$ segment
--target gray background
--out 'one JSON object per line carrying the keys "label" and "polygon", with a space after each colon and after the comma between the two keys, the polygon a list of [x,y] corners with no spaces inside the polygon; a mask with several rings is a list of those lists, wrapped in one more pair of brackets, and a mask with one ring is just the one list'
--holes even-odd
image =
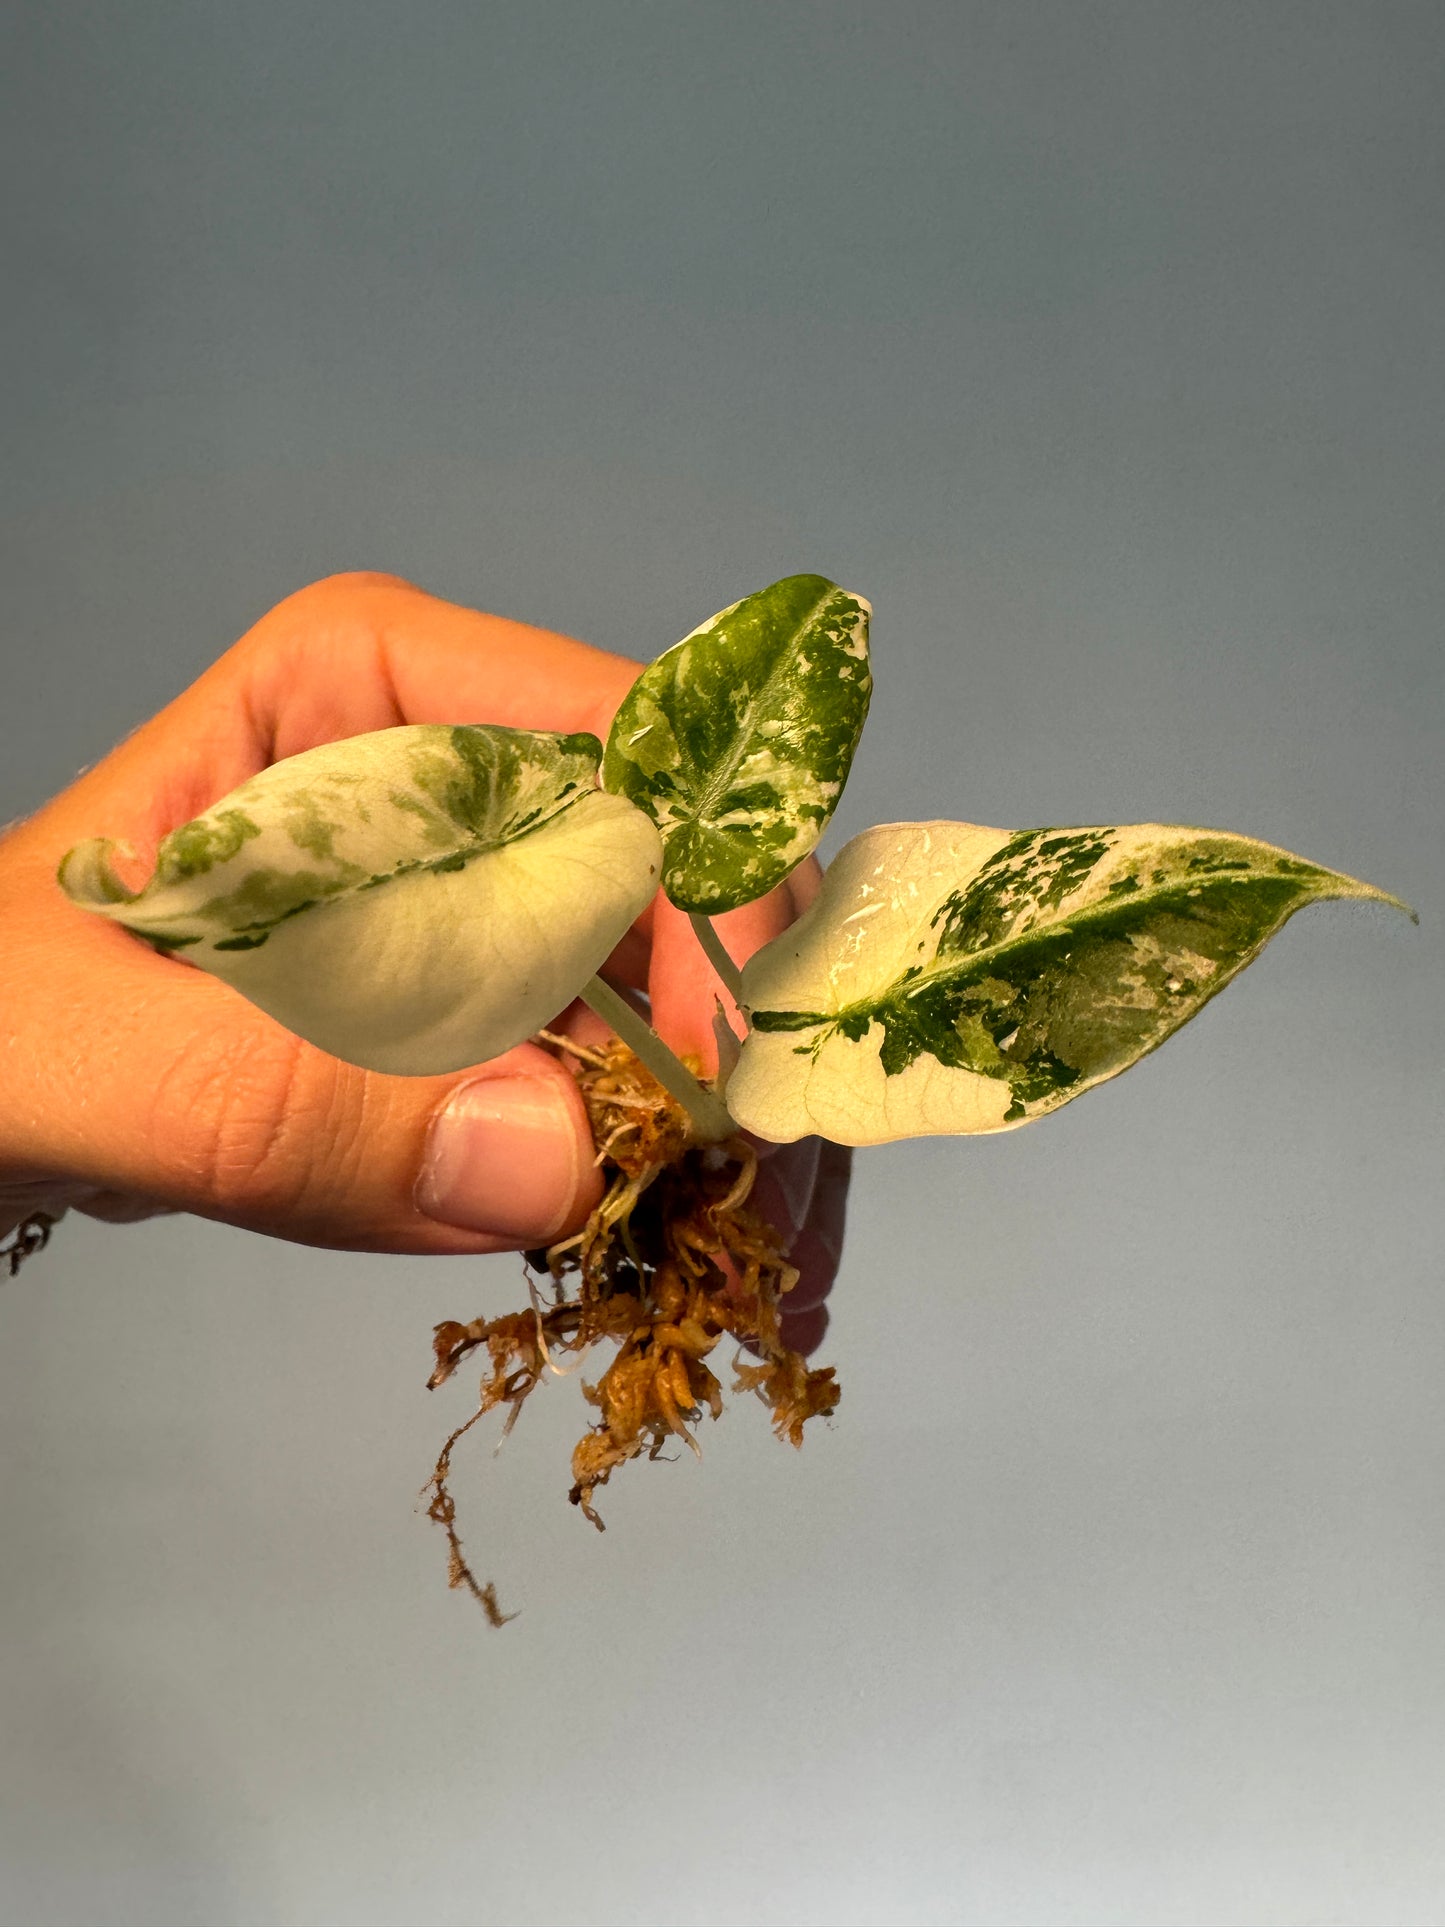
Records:
{"label": "gray background", "polygon": [[838,1420],[794,1456],[741,1404],[706,1436],[706,1461],[633,1470],[608,1491],[600,1540],[564,1502],[576,1387],[537,1400],[501,1458],[466,1457],[458,1483],[469,1542],[523,1617],[499,1636],[443,1584],[442,1544],[412,1502],[467,1390],[424,1394],[430,1324],[516,1302],[520,1265],[313,1253],[185,1218],[116,1230],[73,1219],[0,1299],[0,1921],[42,1923],[1275,1923],[1445,1921],[1445,1327],[1440,1254],[1444,11],[1437,5],[52,5],[6,10],[2,820],[32,808],[183,686],[282,594],[331,570],[365,565],[646,658],[722,604],[786,571],[830,571],[876,601],[875,715],[831,845],[875,820],[946,815],[1009,825],[1160,818],[1241,828],[1384,884],[1419,904],[1424,927],[1364,905],[1312,911],[1163,1054],[1037,1129],[993,1141],[907,1143],[864,1157],[828,1350],[846,1385]]}

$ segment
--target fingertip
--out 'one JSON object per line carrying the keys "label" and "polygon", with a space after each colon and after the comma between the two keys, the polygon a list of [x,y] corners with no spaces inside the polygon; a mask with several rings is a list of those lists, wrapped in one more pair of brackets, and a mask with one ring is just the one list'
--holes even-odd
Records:
{"label": "fingertip", "polygon": [[798,1273],[798,1280],[784,1302],[787,1310],[794,1312],[811,1311],[823,1302],[831,1290],[838,1268],[838,1253],[809,1226],[796,1239],[787,1257]]}
{"label": "fingertip", "polygon": [[790,1249],[808,1221],[819,1165],[820,1141],[814,1136],[775,1149],[771,1155],[761,1156],[753,1196],[756,1209],[785,1237],[785,1251]]}
{"label": "fingertip", "polygon": [[847,1207],[854,1160],[854,1149],[822,1138],[810,1210],[810,1224],[833,1252],[835,1266],[841,1252],[845,1231]]}
{"label": "fingertip", "polygon": [[828,1329],[830,1313],[822,1306],[796,1312],[786,1309],[786,1303],[780,1319],[780,1334],[784,1344],[804,1357],[808,1357],[820,1347]]}
{"label": "fingertip", "polygon": [[[676,1051],[697,1056],[708,1076],[717,1069],[717,1048],[713,1030],[713,1013],[720,999],[733,1022],[741,1022],[735,1003],[713,967],[693,929],[690,916],[659,895],[654,904],[649,985],[655,1029]],[[730,958],[740,967],[787,928],[796,913],[786,881],[763,897],[711,919],[717,935]]]}
{"label": "fingertip", "polygon": [[272,615],[282,611],[293,612],[308,605],[335,598],[350,598],[359,593],[379,590],[423,594],[417,585],[408,579],[390,572],[358,569],[336,572],[315,580],[292,593],[275,606]]}

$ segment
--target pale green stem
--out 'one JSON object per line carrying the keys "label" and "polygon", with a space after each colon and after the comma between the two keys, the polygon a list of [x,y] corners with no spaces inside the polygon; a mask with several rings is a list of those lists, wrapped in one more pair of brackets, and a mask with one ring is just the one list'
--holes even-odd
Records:
{"label": "pale green stem", "polygon": [[741,971],[727,952],[711,919],[702,913],[692,912],[690,916],[691,925],[698,940],[718,976],[740,1010],[744,1009]]}
{"label": "pale green stem", "polygon": [[720,1142],[735,1135],[737,1128],[721,1098],[705,1089],[624,998],[596,975],[580,992],[581,1000],[598,1015],[633,1052],[658,1082],[687,1110],[703,1142]]}

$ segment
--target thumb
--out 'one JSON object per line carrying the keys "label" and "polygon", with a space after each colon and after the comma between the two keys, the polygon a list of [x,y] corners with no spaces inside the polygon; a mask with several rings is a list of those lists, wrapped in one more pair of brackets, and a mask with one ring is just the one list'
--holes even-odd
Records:
{"label": "thumb", "polygon": [[0,1181],[85,1185],[304,1243],[356,1250],[407,1253],[476,1253],[540,1246],[580,1226],[601,1193],[589,1123],[573,1077],[555,1058],[530,1043],[458,1074],[416,1078],[388,1076],[347,1065],[291,1035],[227,986],[175,958],[157,955],[120,929],[78,911],[60,896],[48,848],[31,862],[13,834],[3,854],[7,943],[0,961],[0,998],[5,1017],[0,1071]]}

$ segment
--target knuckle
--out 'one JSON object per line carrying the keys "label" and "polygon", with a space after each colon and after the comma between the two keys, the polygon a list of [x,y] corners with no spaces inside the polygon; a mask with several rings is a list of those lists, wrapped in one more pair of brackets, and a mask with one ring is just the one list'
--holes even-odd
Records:
{"label": "knuckle", "polygon": [[318,654],[351,657],[361,650],[376,648],[386,621],[385,599],[398,593],[419,594],[414,585],[399,577],[378,572],[350,571],[322,578],[301,588],[277,603],[235,647],[244,663],[261,671],[293,669],[300,660],[314,661]]}
{"label": "knuckle", "polygon": [[336,606],[349,607],[364,603],[370,592],[403,590],[415,593],[415,585],[400,576],[378,571],[354,570],[340,572],[318,579],[294,592],[277,605],[277,610],[305,612]]}

